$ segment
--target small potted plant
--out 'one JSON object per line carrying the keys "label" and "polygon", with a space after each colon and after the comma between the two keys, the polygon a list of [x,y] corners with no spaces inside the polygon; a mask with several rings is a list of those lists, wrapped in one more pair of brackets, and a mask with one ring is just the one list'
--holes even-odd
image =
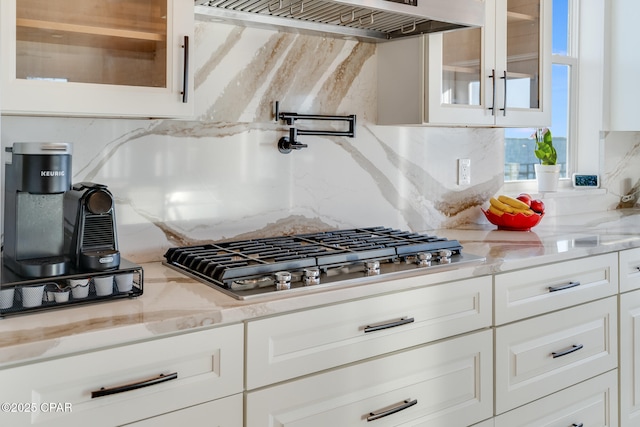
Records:
{"label": "small potted plant", "polygon": [[551,131],[546,128],[542,129],[537,129],[532,136],[535,140],[535,147],[534,154],[541,162],[534,165],[539,192],[550,192],[557,191],[560,173],[560,166],[557,162],[557,153],[553,145]]}

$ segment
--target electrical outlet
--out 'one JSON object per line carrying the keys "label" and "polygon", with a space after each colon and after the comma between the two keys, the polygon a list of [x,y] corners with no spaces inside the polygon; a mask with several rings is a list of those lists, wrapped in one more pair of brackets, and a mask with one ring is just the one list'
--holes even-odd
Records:
{"label": "electrical outlet", "polygon": [[458,159],[458,185],[471,185],[470,166],[470,159]]}

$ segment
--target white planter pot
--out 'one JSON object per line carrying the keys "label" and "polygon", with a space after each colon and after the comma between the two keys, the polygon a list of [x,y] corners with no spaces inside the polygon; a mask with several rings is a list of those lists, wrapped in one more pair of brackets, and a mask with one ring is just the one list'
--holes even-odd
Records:
{"label": "white planter pot", "polygon": [[534,165],[538,187],[538,192],[553,192],[557,191],[560,175],[560,171],[561,165],[557,164],[555,165],[548,165],[536,164]]}

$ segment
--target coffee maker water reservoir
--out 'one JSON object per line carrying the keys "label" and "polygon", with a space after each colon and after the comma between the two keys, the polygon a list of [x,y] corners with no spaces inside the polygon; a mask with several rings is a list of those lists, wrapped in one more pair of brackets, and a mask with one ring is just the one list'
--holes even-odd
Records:
{"label": "coffee maker water reservoir", "polygon": [[48,143],[20,142],[5,150],[13,154],[11,163],[7,163],[5,169],[4,259],[5,264],[16,273],[22,276],[35,278],[55,276],[67,273],[70,261],[64,250],[63,200],[65,192],[71,188],[72,147],[67,143]]}

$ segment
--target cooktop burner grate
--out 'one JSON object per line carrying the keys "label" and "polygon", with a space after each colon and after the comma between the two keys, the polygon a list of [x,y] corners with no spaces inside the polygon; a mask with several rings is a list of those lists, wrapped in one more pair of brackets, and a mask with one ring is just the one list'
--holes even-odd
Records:
{"label": "cooktop burner grate", "polygon": [[325,275],[335,282],[340,280],[341,274],[351,277],[355,268],[361,276],[364,270],[381,274],[378,266],[366,270],[362,267],[371,261],[379,264],[408,262],[423,254],[429,254],[427,258],[442,264],[448,264],[460,257],[462,248],[458,241],[422,234],[382,227],[372,227],[276,237],[213,243],[202,245],[170,248],[165,254],[166,264],[210,284],[232,291],[233,296],[238,297],[238,292],[249,291],[253,294],[260,287],[260,294],[278,289],[274,277],[277,272],[291,272],[293,282],[298,281],[311,270],[318,270],[316,283],[321,280],[320,275]]}

